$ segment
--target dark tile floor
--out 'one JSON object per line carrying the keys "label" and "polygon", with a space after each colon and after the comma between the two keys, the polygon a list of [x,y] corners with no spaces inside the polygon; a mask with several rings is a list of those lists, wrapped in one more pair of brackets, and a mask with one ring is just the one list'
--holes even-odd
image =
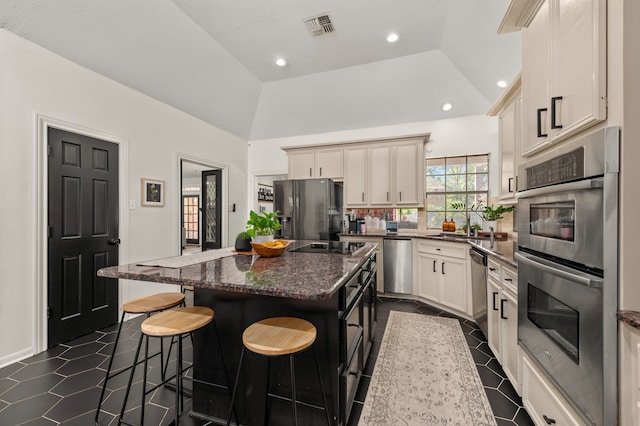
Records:
{"label": "dark tile floor", "polygon": [[[84,426],[94,424],[95,409],[100,393],[100,388],[108,363],[117,330],[115,325],[50,349],[33,357],[0,369],[0,426],[23,425],[37,426],[44,425]],[[508,425],[529,425],[533,424],[523,407],[522,403],[490,350],[482,333],[474,322],[459,318],[420,302],[399,299],[381,298],[379,305],[379,321],[374,344],[358,389],[349,425],[357,425],[369,384],[390,310],[445,316],[459,319],[499,426]],[[145,424],[166,425],[170,424],[174,415],[174,393],[165,387],[160,387],[146,398]],[[111,380],[108,385],[102,412],[99,419],[101,425],[116,425],[128,375],[125,373]],[[123,368],[133,356],[142,317],[125,323],[113,368]],[[136,401],[129,401],[124,418],[137,424],[140,411],[140,402],[136,396]],[[148,378],[151,383],[159,383],[159,360],[157,356],[148,367]],[[142,370],[138,368],[132,395],[139,395],[141,390]],[[180,425],[207,425],[211,423],[183,416]],[[190,343],[187,338],[185,342],[185,359],[190,359]],[[191,403],[187,399],[186,406],[187,411]],[[151,350],[159,347],[156,343]]]}

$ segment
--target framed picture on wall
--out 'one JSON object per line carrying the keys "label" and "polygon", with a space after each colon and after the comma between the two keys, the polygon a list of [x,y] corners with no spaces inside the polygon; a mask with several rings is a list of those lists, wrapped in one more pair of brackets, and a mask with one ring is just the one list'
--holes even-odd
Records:
{"label": "framed picture on wall", "polygon": [[142,190],[141,199],[141,206],[151,206],[160,207],[164,206],[164,190],[165,182],[161,180],[157,180],[145,178],[141,178],[141,192]]}

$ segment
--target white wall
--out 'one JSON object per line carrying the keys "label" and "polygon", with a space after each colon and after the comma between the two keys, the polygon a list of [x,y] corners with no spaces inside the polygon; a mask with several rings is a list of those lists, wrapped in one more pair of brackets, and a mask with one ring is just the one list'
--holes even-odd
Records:
{"label": "white wall", "polygon": [[[37,345],[35,337],[37,307],[35,301],[36,290],[47,285],[43,282],[36,282],[36,250],[41,213],[36,211],[38,182],[36,130],[34,120],[36,113],[120,137],[126,141],[128,164],[120,164],[128,176],[128,181],[119,183],[124,187],[125,197],[119,201],[128,205],[128,200],[135,200],[136,209],[128,212],[120,222],[128,225],[120,234],[128,236],[122,242],[120,264],[178,254],[179,247],[179,180],[178,153],[226,166],[228,171],[228,204],[238,204],[238,213],[228,213],[228,229],[242,229],[244,223],[247,197],[247,146],[246,141],[75,64],[4,30],[0,30],[0,193],[2,198],[0,213],[0,366],[30,355]],[[166,203],[164,208],[140,207],[140,177],[166,180]],[[123,299],[159,290],[158,284],[127,281],[122,290]]]}
{"label": "white wall", "polygon": [[248,152],[248,166],[250,175],[269,174],[267,171],[286,174],[288,166],[286,152],[279,148],[285,146],[293,146],[313,144],[330,143],[393,137],[421,133],[431,133],[427,148],[426,155],[434,157],[463,154],[490,153],[490,196],[497,196],[498,186],[498,122],[496,117],[489,117],[482,115],[476,115],[432,121],[428,121],[359,129],[337,132],[303,135],[292,137],[257,140],[250,141]]}

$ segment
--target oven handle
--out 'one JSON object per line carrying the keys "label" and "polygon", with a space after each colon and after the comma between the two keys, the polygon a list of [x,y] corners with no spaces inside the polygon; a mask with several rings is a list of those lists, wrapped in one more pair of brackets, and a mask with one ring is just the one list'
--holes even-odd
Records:
{"label": "oven handle", "polygon": [[519,192],[516,196],[518,198],[525,198],[542,195],[546,195],[561,192],[594,189],[602,189],[604,186],[604,178],[601,177],[597,178],[579,181],[547,186],[539,188],[536,188]]}
{"label": "oven handle", "polygon": [[559,265],[552,263],[536,257],[534,261],[532,256],[527,255],[517,252],[513,254],[517,260],[524,263],[537,268],[543,271],[582,285],[593,288],[602,288],[603,284],[603,279],[597,278],[593,278],[589,275],[585,274],[572,272]]}

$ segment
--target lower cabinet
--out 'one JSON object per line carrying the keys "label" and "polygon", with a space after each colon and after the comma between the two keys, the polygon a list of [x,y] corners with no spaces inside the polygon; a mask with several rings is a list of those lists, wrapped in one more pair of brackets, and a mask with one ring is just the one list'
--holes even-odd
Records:
{"label": "lower cabinet", "polygon": [[515,271],[490,258],[488,259],[487,290],[488,336],[487,335],[488,344],[517,392],[521,395],[520,376],[522,353],[518,344],[517,320],[518,315],[517,292],[517,276]]}
{"label": "lower cabinet", "polygon": [[556,390],[554,386],[549,382],[528,357],[524,356],[522,363],[522,394],[523,404],[534,423],[540,426],[552,425],[563,426],[567,425],[578,426],[582,426],[585,424],[580,421],[578,415],[570,408],[568,403],[563,398]]}
{"label": "lower cabinet", "polygon": [[413,286],[414,294],[448,308],[471,315],[470,292],[470,287],[467,281],[469,265],[468,258],[468,245],[459,243],[435,242],[424,240],[415,240],[413,249],[414,255],[414,281]]}
{"label": "lower cabinet", "polygon": [[621,425],[640,426],[640,330],[625,323],[621,323],[620,327],[621,354],[620,352],[620,371],[626,372],[619,377],[619,389],[620,405],[619,409]]}

